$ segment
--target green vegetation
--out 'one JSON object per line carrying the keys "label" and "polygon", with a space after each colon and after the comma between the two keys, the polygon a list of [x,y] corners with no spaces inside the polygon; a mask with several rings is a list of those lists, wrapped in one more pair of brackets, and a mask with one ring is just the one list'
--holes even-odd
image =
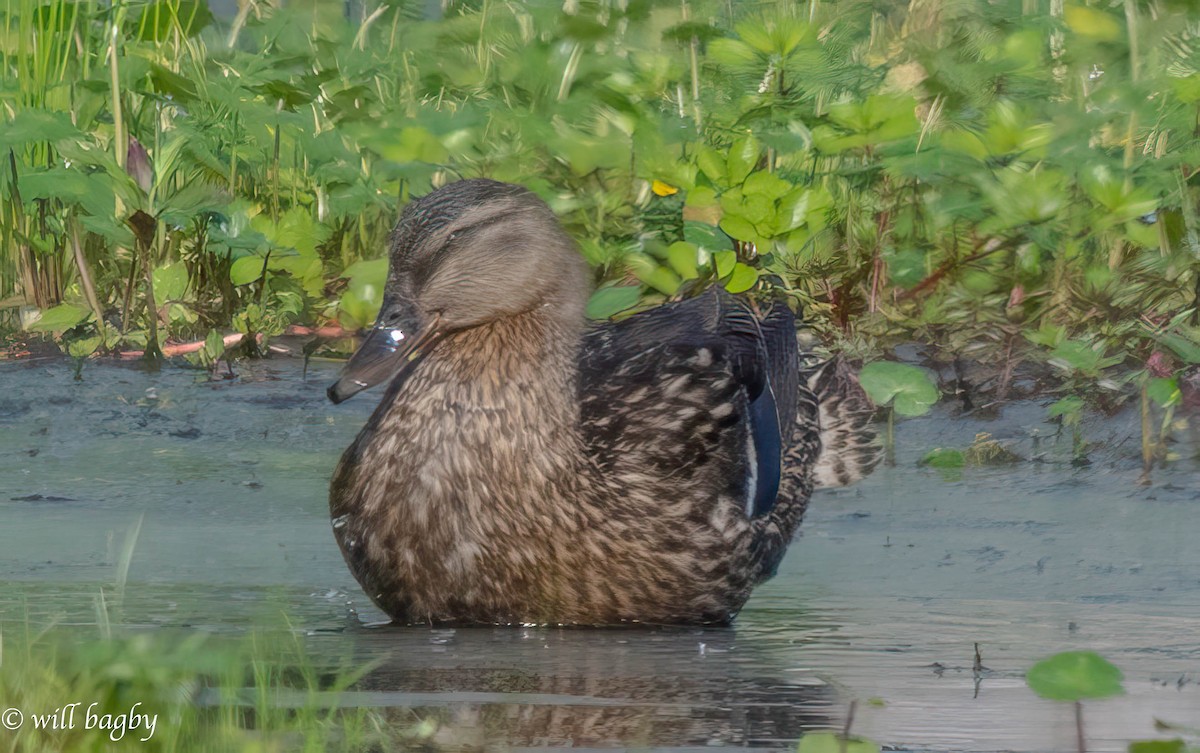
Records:
{"label": "green vegetation", "polygon": [[869,363],[859,374],[860,384],[876,405],[889,407],[901,416],[920,416],[928,412],[938,399],[938,389],[923,369],[906,364],[884,361]]}
{"label": "green vegetation", "polygon": [[894,419],[896,414],[904,416],[918,416],[926,414],[939,399],[938,387],[922,369],[906,364],[887,361],[878,361],[866,364],[859,375],[861,386],[877,407],[885,408],[887,415],[887,429],[884,442],[887,464],[895,465]]}
{"label": "green vegetation", "polygon": [[835,733],[823,732],[815,732],[806,734],[802,737],[797,747],[797,753],[877,753],[881,750],[880,746],[868,740],[862,738],[839,735]]}
{"label": "green vegetation", "polygon": [[[1036,663],[1026,674],[1027,685],[1039,696],[1050,700],[1074,702],[1076,715],[1077,751],[1086,753],[1081,701],[1088,699],[1105,698],[1123,694],[1123,676],[1120,670],[1100,655],[1090,651],[1069,651],[1056,654]],[[838,732],[811,732],[804,735],[797,746],[797,753],[876,753],[882,748],[870,739],[850,735],[857,703],[851,702],[845,728]],[[1128,746],[1129,753],[1195,753],[1200,749],[1189,745],[1185,737],[1200,737],[1200,730],[1157,720],[1156,727],[1161,732],[1180,734],[1178,738],[1167,740],[1133,741]],[[883,706],[882,701],[875,699],[868,704]],[[976,645],[976,663],[980,662]]]}
{"label": "green vegetation", "polygon": [[1123,693],[1122,672],[1094,651],[1074,651],[1060,653],[1039,662],[1030,669],[1026,677],[1028,685],[1041,697],[1053,700],[1077,702],[1087,699],[1103,698]]}
{"label": "green vegetation", "polygon": [[1026,675],[1026,681],[1030,688],[1042,698],[1059,701],[1074,702],[1078,752],[1085,753],[1086,745],[1081,702],[1086,699],[1104,698],[1124,694],[1123,676],[1120,670],[1098,654],[1090,651],[1071,651],[1056,654],[1035,664]]}
{"label": "green vegetation", "polygon": [[236,18],[221,24],[196,0],[150,0],[109,5],[98,0],[10,0],[0,11],[0,300],[5,324],[56,333],[73,356],[124,348],[155,354],[164,338],[207,342],[198,360],[211,362],[225,349],[213,331],[269,336],[296,322],[363,326],[378,307],[387,234],[404,201],[460,176],[483,175],[526,184],[549,201],[577,237],[600,286],[588,311],[600,318],[717,280],[733,290],[781,286],[805,306],[826,343],[868,359],[900,339],[938,344],[938,358],[966,357],[998,366],[1002,398],[1015,362],[1031,359],[1055,364],[1070,383],[1113,389],[1149,380],[1144,364],[1156,356],[1165,374],[1200,359],[1200,225],[1197,220],[1200,93],[1200,16],[1186,0],[941,2],[720,3],[715,0],[452,3],[439,20],[422,19],[416,3],[367,3],[353,20],[322,10],[245,2]]}
{"label": "green vegetation", "polygon": [[1163,740],[1139,741],[1131,743],[1128,748],[1129,753],[1194,753],[1197,749],[1193,747],[1189,747],[1184,740],[1179,738],[1171,740]]}
{"label": "green vegetation", "polygon": [[918,464],[938,471],[945,481],[957,481],[962,479],[964,468],[973,467],[1006,466],[1023,462],[1024,458],[1020,457],[1006,444],[994,439],[990,433],[978,433],[970,446],[963,450],[941,447],[933,448],[922,457]]}
{"label": "green vegetation", "polygon": [[[21,710],[23,718],[17,731],[4,731],[5,749],[14,753],[55,753],[59,751],[114,751],[130,749],[183,753],[218,750],[263,753],[271,751],[359,751],[409,749],[430,736],[437,729],[414,718],[411,724],[388,722],[377,710],[340,707],[341,695],[362,673],[315,663],[294,633],[263,631],[243,640],[221,639],[195,632],[181,639],[159,634],[137,633],[107,640],[82,641],[76,630],[46,629],[35,632],[29,627],[2,633],[0,660],[0,708]],[[136,723],[120,725],[121,714],[140,717]]]}
{"label": "green vegetation", "polygon": [[[389,722],[373,709],[344,708],[342,695],[370,669],[336,657],[315,658],[309,654],[299,633],[289,624],[261,626],[240,639],[197,632],[132,630],[124,621],[128,573],[142,527],[141,519],[115,544],[112,581],[99,587],[93,598],[95,632],[79,629],[89,618],[76,612],[60,612],[46,624],[35,624],[29,617],[0,619],[0,710],[4,710],[4,749],[13,753],[56,753],[60,751],[119,751],[136,744],[149,751],[184,753],[219,750],[258,753],[287,750],[352,752],[395,749],[419,743],[437,730],[414,716],[409,725]],[[1,584],[16,594],[15,584]]]}

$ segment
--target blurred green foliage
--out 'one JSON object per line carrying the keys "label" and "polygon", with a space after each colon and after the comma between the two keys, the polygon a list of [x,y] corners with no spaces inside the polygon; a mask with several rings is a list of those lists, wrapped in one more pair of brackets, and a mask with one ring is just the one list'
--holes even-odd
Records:
{"label": "blurred green foliage", "polygon": [[1123,676],[1120,670],[1098,654],[1090,651],[1071,651],[1059,653],[1038,662],[1027,672],[1026,681],[1030,688],[1041,697],[1053,700],[1070,701],[1103,698],[1124,693],[1122,682]]}
{"label": "blurred green foliage", "polygon": [[[281,630],[257,630],[241,640],[195,632],[185,636],[131,631],[101,640],[58,626],[36,630],[27,624],[1,633],[0,705],[23,713],[23,723],[5,733],[5,749],[14,753],[115,752],[134,747],[155,753],[303,751],[332,751],[425,750],[440,725],[416,716],[399,724],[373,709],[347,706],[344,693],[372,667],[356,667],[350,660],[314,658],[294,633]],[[104,728],[86,718],[89,712],[97,717],[135,713],[145,716],[137,728]],[[58,727],[47,716],[59,714]],[[80,703],[72,712],[67,704]]]}
{"label": "blurred green foliage", "polygon": [[599,319],[719,281],[732,291],[781,286],[803,305],[824,341],[860,357],[901,339],[937,344],[941,354],[1003,364],[1035,356],[1083,383],[1119,388],[1113,366],[1139,366],[1157,350],[1175,367],[1200,361],[1200,225],[1199,221],[1200,13],[1184,0],[941,0],[916,4],[879,0],[737,3],[707,0],[454,1],[435,20],[423,17],[424,3],[386,0],[343,14],[246,0],[236,18],[220,23],[196,0],[11,0],[0,11],[0,308],[10,329],[22,324],[63,336],[74,355],[116,348],[155,348],[161,338],[205,339],[214,328],[271,336],[294,322],[337,321],[351,329],[370,323],[379,304],[388,232],[406,200],[459,177],[480,175],[526,184],[549,202],[578,240],[599,284],[588,313]]}

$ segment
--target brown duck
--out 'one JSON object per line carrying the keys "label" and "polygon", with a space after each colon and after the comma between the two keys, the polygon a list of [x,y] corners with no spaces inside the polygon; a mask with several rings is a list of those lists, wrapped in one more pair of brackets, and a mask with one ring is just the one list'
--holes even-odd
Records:
{"label": "brown duck", "polygon": [[761,313],[750,301],[716,290],[612,323],[587,325],[588,270],[551,210],[531,192],[518,186],[479,179],[453,183],[407,205],[392,238],[388,278],[377,322],[328,393],[335,404],[377,383],[389,382],[384,398],[334,471],[330,500],[333,529],[349,567],[372,600],[398,622],[515,624],[726,623],[734,618],[756,585],[773,575],[800,522],[814,486],[847,484],[869,472],[877,459],[868,403],[849,370],[839,361],[803,366],[793,313],[780,301]]}

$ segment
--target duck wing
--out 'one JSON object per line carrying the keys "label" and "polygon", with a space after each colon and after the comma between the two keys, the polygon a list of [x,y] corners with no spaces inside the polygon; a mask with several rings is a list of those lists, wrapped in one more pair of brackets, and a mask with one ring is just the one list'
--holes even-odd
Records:
{"label": "duck wing", "polygon": [[584,438],[601,469],[629,482],[662,483],[679,499],[692,485],[706,497],[716,488],[741,501],[748,518],[766,515],[775,504],[801,393],[794,314],[781,301],[760,315],[749,302],[717,288],[689,300],[664,305],[621,321],[597,325],[585,335],[580,358],[581,415]]}

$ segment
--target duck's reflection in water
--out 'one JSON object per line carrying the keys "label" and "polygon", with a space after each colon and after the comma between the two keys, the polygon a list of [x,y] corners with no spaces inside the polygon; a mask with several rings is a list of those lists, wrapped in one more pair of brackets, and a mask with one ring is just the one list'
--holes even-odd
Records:
{"label": "duck's reflection in water", "polygon": [[838,726],[841,708],[833,690],[811,674],[787,670],[794,661],[761,649],[759,640],[740,640],[736,629],[585,630],[581,629],[473,629],[441,630],[388,627],[359,631],[356,636],[360,656],[378,663],[355,687],[395,725],[437,724],[431,744],[440,750],[483,750],[559,746],[593,748],[774,747],[793,742],[807,730]]}

